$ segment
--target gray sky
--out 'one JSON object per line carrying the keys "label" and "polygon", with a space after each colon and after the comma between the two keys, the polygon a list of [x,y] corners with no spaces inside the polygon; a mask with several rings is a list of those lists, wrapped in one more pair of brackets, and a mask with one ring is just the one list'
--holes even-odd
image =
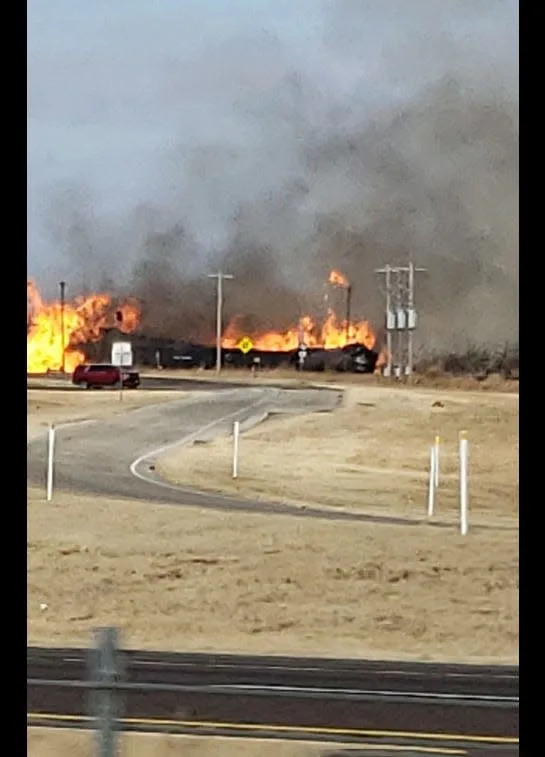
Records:
{"label": "gray sky", "polygon": [[[194,268],[204,267],[206,257],[229,243],[230,221],[237,209],[302,177],[301,150],[329,133],[362,128],[384,110],[401,107],[447,73],[479,91],[501,90],[518,99],[518,3],[514,0],[252,0],[183,0],[90,0],[32,0],[28,5],[29,98],[28,109],[29,273],[48,291],[61,279],[81,281],[95,254],[97,270],[118,255],[113,274],[121,276],[129,270],[119,259],[135,260],[137,243],[135,207],[154,206],[145,228],[159,230],[181,220],[194,239]],[[309,214],[336,202],[316,188],[306,207]],[[67,229],[76,217],[93,230],[82,232],[87,241],[67,241]],[[263,220],[264,239],[278,233]],[[80,254],[66,248],[81,245]]]}

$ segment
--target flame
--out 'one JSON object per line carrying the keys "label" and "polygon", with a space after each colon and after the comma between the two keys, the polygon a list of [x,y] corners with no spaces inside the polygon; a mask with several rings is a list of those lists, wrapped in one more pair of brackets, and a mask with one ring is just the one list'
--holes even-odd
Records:
{"label": "flame", "polygon": [[329,310],[326,320],[320,325],[309,316],[301,317],[299,324],[283,332],[270,331],[259,334],[244,334],[239,326],[240,318],[234,318],[226,328],[222,341],[222,347],[229,349],[235,349],[243,336],[250,336],[255,349],[266,351],[288,351],[297,349],[302,340],[308,347],[320,347],[328,349],[340,348],[348,344],[360,343],[372,350],[376,342],[376,335],[368,321],[351,322],[347,327],[346,321],[339,321],[334,311]]}
{"label": "flame", "polygon": [[99,340],[101,336],[101,329],[114,326],[126,333],[133,332],[139,323],[140,309],[136,301],[127,301],[117,307],[121,320],[114,322],[115,311],[110,294],[94,294],[84,297],[78,297],[71,303],[66,302],[63,310],[60,302],[44,303],[34,283],[28,280],[27,285],[27,372],[32,373],[43,373],[49,371],[61,371],[63,366],[63,334],[62,323],[64,323],[64,372],[72,372],[77,365],[85,361],[85,354],[76,346]]}
{"label": "flame", "polygon": [[[260,334],[254,333],[244,333],[241,327],[241,317],[237,316],[231,320],[224,333],[222,340],[222,346],[227,349],[236,349],[240,341],[245,336],[249,336],[252,340],[255,349],[266,351],[287,351],[296,350],[303,341],[308,347],[319,347],[327,349],[333,349],[356,343],[362,344],[369,349],[373,349],[376,343],[376,336],[369,322],[365,320],[354,322],[339,321],[333,309],[328,309],[327,319],[320,325],[307,314],[301,318],[298,325],[281,332],[277,331],[268,331]],[[332,270],[329,275],[328,283],[349,288],[349,280],[340,271]]]}
{"label": "flame", "polygon": [[329,275],[328,282],[333,285],[340,286],[347,288],[350,286],[348,279],[341,272],[336,270],[332,270]]}
{"label": "flame", "polygon": [[33,315],[37,313],[42,307],[42,303],[41,298],[33,282],[27,280],[27,328],[31,325]]}
{"label": "flame", "polygon": [[117,312],[120,314],[121,318],[118,322],[118,326],[121,331],[128,333],[135,331],[139,324],[140,320],[140,308],[138,303],[134,300],[133,301],[129,301],[120,305]]}

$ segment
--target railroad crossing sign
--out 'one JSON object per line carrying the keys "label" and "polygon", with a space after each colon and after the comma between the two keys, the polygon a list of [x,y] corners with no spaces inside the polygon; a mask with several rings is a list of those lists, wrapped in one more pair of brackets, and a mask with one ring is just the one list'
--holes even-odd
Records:
{"label": "railroad crossing sign", "polygon": [[238,346],[242,353],[245,354],[249,352],[253,347],[253,343],[251,339],[248,337],[244,337],[239,341]]}

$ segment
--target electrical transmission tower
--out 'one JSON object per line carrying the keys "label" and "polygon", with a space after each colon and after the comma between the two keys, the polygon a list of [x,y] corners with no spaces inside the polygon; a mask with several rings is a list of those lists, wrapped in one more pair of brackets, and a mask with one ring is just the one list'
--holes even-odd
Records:
{"label": "electrical transmission tower", "polygon": [[384,369],[384,375],[399,377],[403,374],[408,376],[412,374],[414,358],[413,352],[414,344],[413,340],[417,322],[414,293],[415,283],[415,273],[428,270],[423,268],[418,268],[411,262],[406,266],[396,266],[388,265],[380,269],[375,269],[375,273],[384,274],[385,278],[386,313],[386,337],[387,363]]}

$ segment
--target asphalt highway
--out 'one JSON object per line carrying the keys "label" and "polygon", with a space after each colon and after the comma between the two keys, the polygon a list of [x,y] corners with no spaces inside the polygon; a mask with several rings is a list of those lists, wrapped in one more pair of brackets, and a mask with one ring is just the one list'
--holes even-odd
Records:
{"label": "asphalt highway", "polygon": [[[437,754],[518,754],[518,668],[304,658],[185,654],[133,651],[123,653],[122,695],[124,728],[135,730],[158,730],[172,732],[304,739],[373,745],[389,754],[388,747],[401,748]],[[87,650],[29,648],[27,659],[27,708],[31,724],[88,725],[88,690],[82,684],[89,679]]]}

